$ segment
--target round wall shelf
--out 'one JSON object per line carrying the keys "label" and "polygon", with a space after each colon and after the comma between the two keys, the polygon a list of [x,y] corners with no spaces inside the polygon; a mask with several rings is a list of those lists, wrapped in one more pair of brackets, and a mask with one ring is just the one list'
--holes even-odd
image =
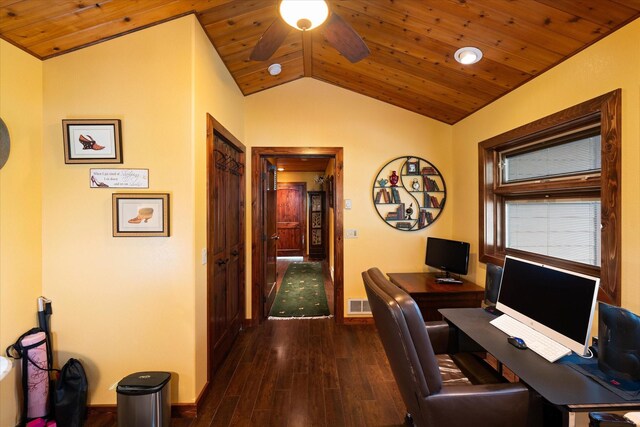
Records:
{"label": "round wall shelf", "polygon": [[383,221],[389,226],[402,231],[415,231],[423,229],[430,225],[439,217],[445,204],[446,198],[446,187],[444,179],[437,168],[430,162],[420,157],[408,156],[403,156],[392,160],[383,166],[378,173],[375,179],[372,190],[372,197],[376,210]]}

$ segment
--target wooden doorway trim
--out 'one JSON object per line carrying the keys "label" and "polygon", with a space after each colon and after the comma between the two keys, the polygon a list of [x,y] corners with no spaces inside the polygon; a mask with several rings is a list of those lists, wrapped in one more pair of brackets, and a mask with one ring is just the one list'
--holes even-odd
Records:
{"label": "wooden doorway trim", "polygon": [[263,159],[277,157],[320,157],[331,158],[335,159],[334,184],[334,195],[335,199],[334,210],[334,231],[333,236],[334,246],[334,316],[336,323],[340,324],[344,323],[344,292],[343,217],[343,147],[253,147],[251,151],[252,164],[251,171],[252,221],[251,235],[252,245],[251,279],[252,298],[252,325],[259,325],[265,317],[262,311],[262,293],[261,289],[262,273],[265,260],[261,249],[263,245],[262,214],[263,210],[261,192],[261,163]]}

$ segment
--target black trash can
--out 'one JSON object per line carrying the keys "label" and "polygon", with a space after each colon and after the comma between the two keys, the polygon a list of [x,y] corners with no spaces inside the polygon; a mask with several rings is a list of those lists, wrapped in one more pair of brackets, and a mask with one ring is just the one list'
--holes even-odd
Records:
{"label": "black trash can", "polygon": [[170,384],[171,374],[167,372],[138,372],[127,376],[120,381],[117,386],[117,403],[118,427],[165,427],[170,426],[171,413]]}

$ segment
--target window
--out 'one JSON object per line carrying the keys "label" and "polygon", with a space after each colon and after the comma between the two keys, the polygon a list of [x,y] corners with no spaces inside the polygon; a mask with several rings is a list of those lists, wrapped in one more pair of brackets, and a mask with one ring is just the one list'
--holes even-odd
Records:
{"label": "window", "polygon": [[479,143],[480,182],[480,261],[502,264],[505,254],[524,256],[533,260],[601,277],[600,299],[620,305],[620,149],[620,89]]}
{"label": "window", "polygon": [[522,200],[506,200],[505,205],[505,248],[513,249],[572,261],[588,265],[600,267],[601,261],[600,216],[601,204],[599,199],[572,200],[554,199],[537,200],[526,199]]}
{"label": "window", "polygon": [[540,141],[535,142],[524,150],[508,150],[501,153],[501,183],[506,184],[544,179],[555,179],[563,177],[577,175],[600,174],[601,164],[601,158],[600,131],[599,126],[592,126],[580,132],[576,132],[569,135],[574,137],[567,142],[561,139],[559,143],[552,145],[546,144]]}

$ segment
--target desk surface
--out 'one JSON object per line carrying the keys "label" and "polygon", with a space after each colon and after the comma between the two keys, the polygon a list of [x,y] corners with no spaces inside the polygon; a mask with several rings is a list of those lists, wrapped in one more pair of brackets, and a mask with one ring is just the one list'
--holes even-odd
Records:
{"label": "desk surface", "polygon": [[423,272],[419,273],[388,273],[390,281],[406,291],[416,302],[423,316],[424,320],[429,321],[442,320],[442,316],[437,310],[445,308],[480,307],[484,296],[484,289],[469,281],[465,281],[461,284],[436,283],[436,274]]}
{"label": "desk surface", "polygon": [[390,281],[401,287],[408,293],[412,295],[428,293],[429,294],[464,293],[477,293],[484,294],[484,289],[476,284],[461,278],[463,284],[440,283],[436,283],[436,274],[432,273],[421,272],[419,273],[388,273]]}
{"label": "desk surface", "polygon": [[460,309],[444,309],[440,310],[445,319],[454,325],[510,369],[526,383],[553,404],[577,408],[582,406],[603,407],[622,407],[640,408],[640,401],[629,401],[625,400],[568,366],[557,363],[551,363],[530,350],[520,350],[507,343],[507,335],[488,323],[495,317],[482,309],[474,308],[462,308]]}

